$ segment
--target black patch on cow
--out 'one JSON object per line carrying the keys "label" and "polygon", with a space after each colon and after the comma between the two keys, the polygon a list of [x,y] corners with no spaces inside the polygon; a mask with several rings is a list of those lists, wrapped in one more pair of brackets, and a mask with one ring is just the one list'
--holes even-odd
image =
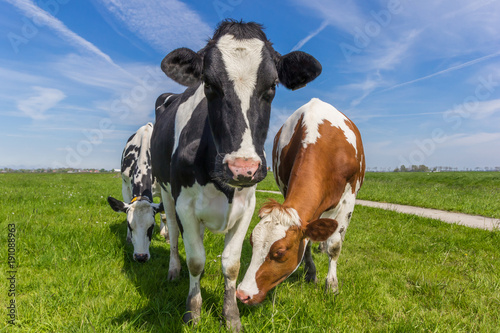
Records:
{"label": "black patch on cow", "polygon": [[127,141],[128,144],[134,137],[135,137],[136,133],[135,133],[131,135]]}
{"label": "black patch on cow", "polygon": [[131,144],[126,146],[124,150],[122,155],[121,168],[121,172],[124,173],[128,168],[130,172],[125,176],[131,177],[133,176],[133,172],[137,166],[137,159],[140,149],[139,147]]}
{"label": "black patch on cow", "polygon": [[159,117],[168,106],[173,103],[174,100],[180,96],[179,94],[168,93],[164,93],[157,98],[155,105],[155,118],[157,121]]}
{"label": "black patch on cow", "polygon": [[150,226],[147,231],[147,236],[150,242],[151,242],[153,232],[154,228],[154,224]]}

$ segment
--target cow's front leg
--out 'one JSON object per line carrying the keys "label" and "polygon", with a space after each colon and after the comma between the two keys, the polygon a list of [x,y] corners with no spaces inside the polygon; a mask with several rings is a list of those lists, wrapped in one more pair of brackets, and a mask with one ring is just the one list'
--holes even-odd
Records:
{"label": "cow's front leg", "polygon": [[241,329],[241,321],[236,299],[236,283],[240,267],[240,261],[243,242],[251,220],[255,207],[255,196],[252,191],[248,199],[244,214],[228,233],[226,234],[224,250],[222,256],[222,268],[225,280],[225,289],[223,309],[223,315],[226,320],[227,328],[238,333]]}
{"label": "cow's front leg", "polygon": [[312,250],[311,252],[312,243],[313,242],[309,241],[306,247],[306,249],[304,255],[304,262],[305,278],[307,282],[312,282],[316,283],[317,281],[316,273],[316,269],[312,256]]}
{"label": "cow's front leg", "polygon": [[329,257],[329,266],[325,284],[326,288],[326,292],[330,292],[337,293],[338,291],[337,265],[337,262],[340,255],[342,244],[342,238],[340,233],[337,231],[326,241],[326,251]]}
{"label": "cow's front leg", "polygon": [[194,324],[198,322],[201,312],[202,299],[200,285],[200,278],[204,268],[206,257],[201,234],[201,227],[199,222],[194,220],[187,222],[181,218],[184,227],[183,238],[186,254],[186,258],[190,279],[190,285],[189,292],[186,303],[186,312],[183,317],[184,322],[186,323],[190,322]]}
{"label": "cow's front leg", "polygon": [[170,257],[168,275],[168,280],[173,280],[177,279],[180,273],[181,268],[179,256],[178,251],[178,247],[179,229],[178,227],[174,201],[170,193],[166,191],[162,188],[161,192],[162,200],[164,206],[167,223],[169,232],[170,248]]}

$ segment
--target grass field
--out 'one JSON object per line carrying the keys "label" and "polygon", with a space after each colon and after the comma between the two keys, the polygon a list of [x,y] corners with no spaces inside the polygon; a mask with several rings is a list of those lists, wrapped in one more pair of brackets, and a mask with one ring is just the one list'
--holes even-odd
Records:
{"label": "grass field", "polygon": [[393,173],[367,173],[362,189],[358,195],[359,199],[402,204],[459,212],[496,218],[500,218],[500,172],[447,172],[435,173],[413,172]]}
{"label": "grass field", "polygon": [[[0,174],[0,268],[0,301],[1,311],[0,332],[225,332],[221,316],[224,289],[219,256],[223,246],[223,236],[207,233],[205,239],[207,262],[201,284],[203,300],[201,324],[196,327],[184,326],[181,321],[188,289],[188,274],[184,260],[180,281],[166,282],[169,247],[161,237],[157,225],[151,246],[152,259],[143,265],[132,261],[132,246],[125,242],[126,230],[125,215],[112,212],[105,199],[109,194],[120,198],[121,180],[109,174]],[[239,304],[242,322],[246,332],[500,332],[500,231],[477,230],[428,219],[364,207],[356,207],[338,265],[339,295],[324,294],[324,281],[328,265],[326,255],[314,252],[320,282],[316,285],[304,282],[302,267],[270,293],[261,306],[249,307]],[[16,327],[7,323],[6,307],[12,298],[8,296],[7,227],[15,223],[16,269]],[[243,249],[240,280],[250,261],[251,250],[247,236]],[[270,196],[279,200],[281,196],[258,193],[258,207]],[[249,232],[258,221],[255,215]],[[181,258],[185,258],[181,241],[180,246]],[[371,173],[364,184],[369,188]]]}

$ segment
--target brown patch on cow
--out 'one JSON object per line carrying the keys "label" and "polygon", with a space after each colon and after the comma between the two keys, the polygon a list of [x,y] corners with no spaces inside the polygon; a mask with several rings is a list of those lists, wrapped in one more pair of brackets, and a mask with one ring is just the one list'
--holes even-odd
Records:
{"label": "brown patch on cow", "polygon": [[324,218],[315,220],[307,224],[305,231],[305,236],[313,241],[320,242],[325,241],[334,233],[338,226],[338,222],[333,219]]}
{"label": "brown patch on cow", "polygon": [[278,163],[274,163],[274,175],[277,182],[279,185],[279,179],[284,185],[282,192],[286,198],[289,187],[288,186],[291,176],[291,172],[294,167],[296,167],[295,162],[295,158],[297,151],[297,147],[302,147],[302,141],[305,137],[306,133],[303,123],[303,119],[304,115],[302,115],[295,126],[294,133],[288,145],[282,148],[280,152],[277,151],[282,128],[281,127],[275,138],[273,146],[273,157],[277,160],[279,154],[279,168]]}
{"label": "brown patch on cow", "polygon": [[[364,161],[363,149],[359,132],[352,122],[346,122],[349,128],[357,135],[357,154],[354,148],[347,140],[343,131],[326,120],[318,126],[318,130],[321,136],[315,144],[309,144],[305,149],[302,144],[306,129],[301,118],[288,145],[281,150],[278,176],[281,180],[286,180],[287,188],[284,205],[296,209],[302,221],[311,221],[319,218],[322,213],[337,206],[343,194],[347,183],[351,184],[352,190],[355,191],[357,181],[362,181],[364,174],[362,168]],[[275,155],[278,148],[274,147]],[[277,137],[275,144],[279,142]]]}

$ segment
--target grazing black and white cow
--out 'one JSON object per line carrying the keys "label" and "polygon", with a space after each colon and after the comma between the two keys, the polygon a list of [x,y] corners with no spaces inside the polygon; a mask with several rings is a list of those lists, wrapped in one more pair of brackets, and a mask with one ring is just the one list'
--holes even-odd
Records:
{"label": "grazing black and white cow", "polygon": [[203,234],[205,227],[213,232],[226,234],[222,260],[222,269],[225,280],[225,291],[223,311],[228,327],[238,331],[241,327],[235,294],[237,277],[239,272],[242,244],[255,208],[255,189],[258,182],[265,178],[267,171],[264,147],[270,118],[271,106],[277,82],[289,89],[301,88],[321,74],[321,66],[317,60],[303,52],[293,52],[282,56],[274,50],[259,24],[230,21],[224,21],[218,27],[213,37],[203,49],[197,52],[184,48],[174,50],[164,58],[161,66],[166,75],[179,83],[189,87],[183,94],[168,97],[165,108],[160,105],[152,139],[152,151],[153,173],[162,186],[162,198],[166,211],[171,245],[169,271],[169,280],[179,276],[180,264],[177,249],[178,226],[182,232],[190,278],[190,290],[187,299],[187,312],[182,319],[196,323],[201,309],[200,277],[205,265],[205,252],[203,244]]}
{"label": "grazing black and white cow", "polygon": [[[150,141],[153,130],[153,123],[148,123],[142,127],[129,138],[122,154],[121,164],[122,186],[122,194],[124,202],[109,196],[107,200],[112,209],[118,212],[123,212],[127,214],[127,240],[132,242],[134,249],[133,259],[139,262],[145,262],[150,259],[149,247],[155,223],[155,214],[163,209],[163,204],[153,204],[153,194],[159,195],[160,191],[154,189],[158,186],[152,177],[150,147]],[[161,225],[161,233],[165,238],[169,237],[166,227],[162,220]]]}

